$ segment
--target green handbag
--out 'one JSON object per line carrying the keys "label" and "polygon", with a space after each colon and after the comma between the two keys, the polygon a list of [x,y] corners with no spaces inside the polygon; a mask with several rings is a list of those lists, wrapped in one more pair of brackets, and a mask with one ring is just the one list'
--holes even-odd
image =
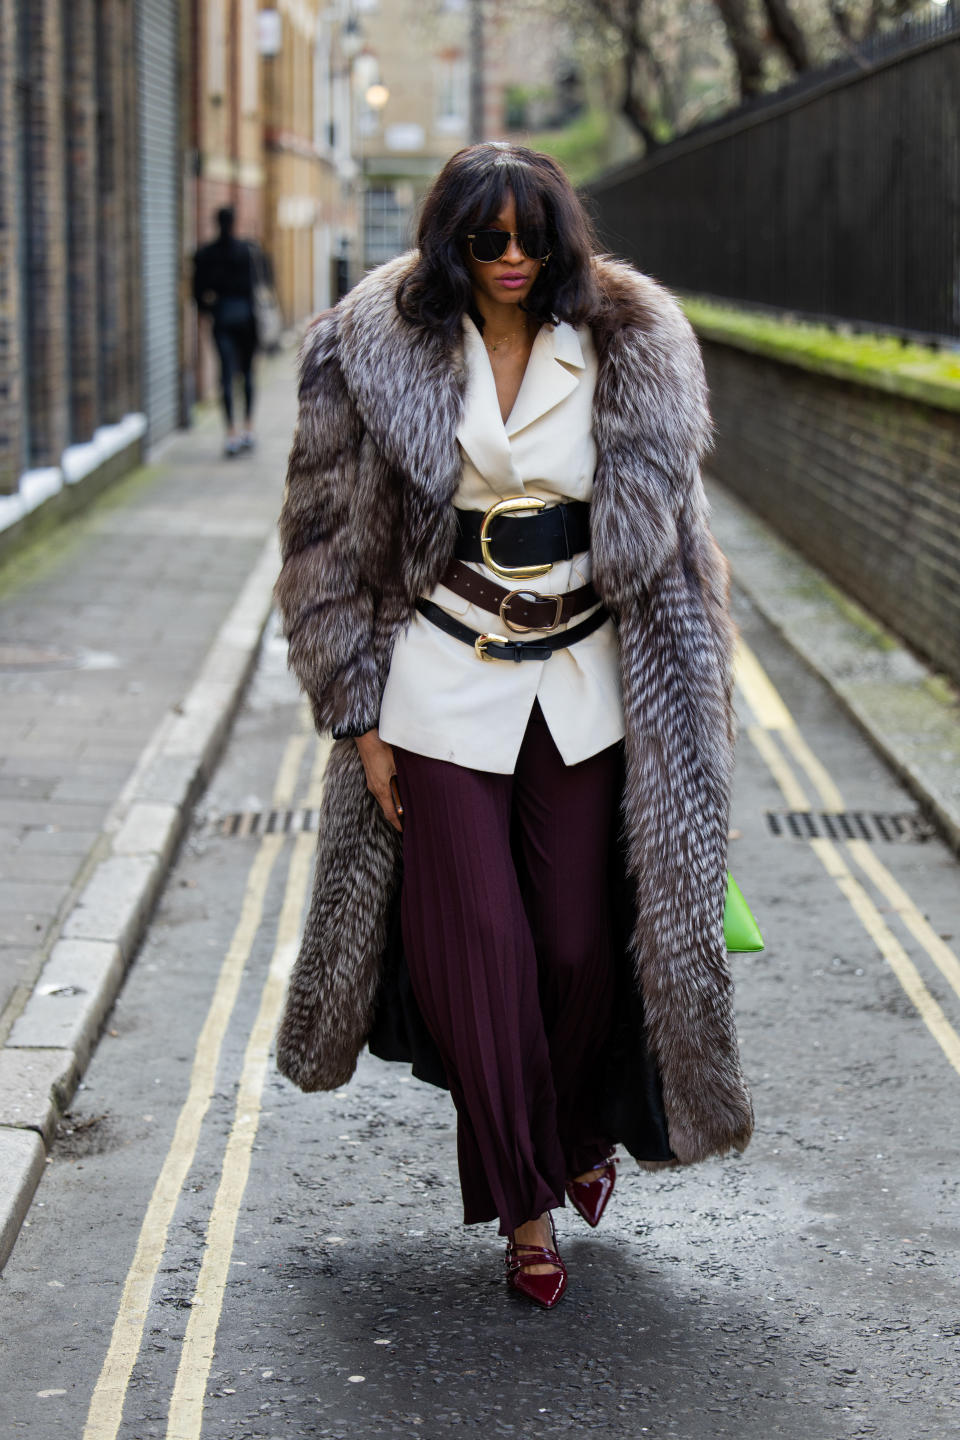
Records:
{"label": "green handbag", "polygon": [[727,875],[727,888],[724,915],[724,928],[726,947],[729,952],[756,952],[764,949],[764,942],[756,922],[734,878],[728,870]]}

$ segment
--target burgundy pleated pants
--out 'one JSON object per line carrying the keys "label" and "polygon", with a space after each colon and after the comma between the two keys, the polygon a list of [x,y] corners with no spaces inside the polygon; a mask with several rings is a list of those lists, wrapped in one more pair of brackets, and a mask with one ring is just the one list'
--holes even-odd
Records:
{"label": "burgundy pleated pants", "polygon": [[617,745],[568,768],[557,750],[539,706],[535,704],[513,775],[477,771],[393,747],[404,811],[401,917],[404,946],[414,995],[444,1063],[458,1117],[458,1160],[466,1224],[499,1218],[502,1235],[564,1202],[564,1181],[602,1163],[613,1147],[598,1125],[598,1062],[611,1027],[614,986],[607,897],[608,852],[617,776]]}

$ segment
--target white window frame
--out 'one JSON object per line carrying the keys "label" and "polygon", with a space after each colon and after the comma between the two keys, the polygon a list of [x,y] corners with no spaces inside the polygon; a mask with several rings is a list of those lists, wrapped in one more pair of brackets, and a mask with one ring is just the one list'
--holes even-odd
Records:
{"label": "white window frame", "polygon": [[434,113],[433,128],[437,135],[460,135],[466,132],[469,115],[469,63],[467,57],[461,53],[455,58],[436,58],[434,65]]}

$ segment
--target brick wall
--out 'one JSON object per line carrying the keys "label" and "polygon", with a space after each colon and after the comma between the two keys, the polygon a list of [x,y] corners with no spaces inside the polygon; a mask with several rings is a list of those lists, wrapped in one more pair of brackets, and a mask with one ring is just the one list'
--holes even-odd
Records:
{"label": "brick wall", "polygon": [[98,293],[99,365],[101,389],[101,418],[104,423],[118,422],[128,411],[140,409],[139,356],[139,325],[140,307],[137,244],[136,108],[133,91],[135,81],[133,7],[127,0],[98,0],[96,33],[97,55],[97,86],[100,104],[98,135],[98,230],[99,240]]}
{"label": "brick wall", "polygon": [[20,11],[20,24],[25,27],[26,81],[29,97],[25,118],[26,267],[25,322],[28,354],[26,383],[29,411],[29,463],[36,466],[57,465],[68,438],[67,336],[66,293],[65,174],[62,99],[62,44],[60,0],[32,0]]}
{"label": "brick wall", "polygon": [[715,342],[703,345],[719,439],[708,469],[840,586],[935,665],[960,683],[960,414],[812,372]]}
{"label": "brick wall", "polygon": [[0,0],[0,491],[15,492],[23,468],[58,465],[67,444],[89,440],[96,428],[141,407],[142,294],[140,277],[136,81],[133,0]]}
{"label": "brick wall", "polygon": [[67,155],[67,213],[71,395],[70,432],[73,440],[85,440],[92,435],[100,417],[97,350],[98,296],[97,235],[97,169],[96,30],[94,0],[72,0],[64,9],[64,108]]}
{"label": "brick wall", "polygon": [[123,385],[121,389],[122,414],[143,410],[145,406],[143,390],[143,276],[140,251],[139,128],[137,97],[138,71],[136,45],[136,17],[134,0],[124,0],[120,7],[120,71],[119,100],[122,129],[124,199],[122,209],[123,220],[122,239],[125,320],[123,332]]}
{"label": "brick wall", "polygon": [[19,337],[19,287],[17,277],[18,220],[16,198],[17,148],[15,70],[17,49],[16,0],[0,0],[0,34],[4,39],[0,46],[0,493],[15,491],[21,467],[22,432],[21,360]]}
{"label": "brick wall", "polygon": [[217,233],[216,214],[221,207],[232,206],[235,212],[235,224],[236,234],[244,238],[260,239],[262,235],[262,188],[243,185],[235,182],[201,176],[196,182],[195,189],[199,237],[198,244],[203,244],[215,238]]}
{"label": "brick wall", "polygon": [[[216,233],[215,212],[224,205],[235,208],[237,234],[244,238],[264,239],[263,120],[260,104],[256,19],[258,7],[245,0],[199,0],[192,13],[191,117],[190,141],[196,155],[192,199],[194,217],[193,248],[213,239]],[[196,359],[194,377],[196,398],[208,398],[219,394],[218,365],[208,320],[201,321],[193,308],[187,329]]]}

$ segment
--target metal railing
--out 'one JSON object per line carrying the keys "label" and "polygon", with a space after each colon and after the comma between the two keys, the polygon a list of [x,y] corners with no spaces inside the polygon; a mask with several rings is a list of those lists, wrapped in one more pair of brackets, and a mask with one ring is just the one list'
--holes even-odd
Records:
{"label": "metal railing", "polygon": [[676,289],[953,345],[960,336],[960,5],[953,3],[927,22],[875,42],[869,51],[705,125],[644,158],[603,174],[585,188],[606,247]]}

